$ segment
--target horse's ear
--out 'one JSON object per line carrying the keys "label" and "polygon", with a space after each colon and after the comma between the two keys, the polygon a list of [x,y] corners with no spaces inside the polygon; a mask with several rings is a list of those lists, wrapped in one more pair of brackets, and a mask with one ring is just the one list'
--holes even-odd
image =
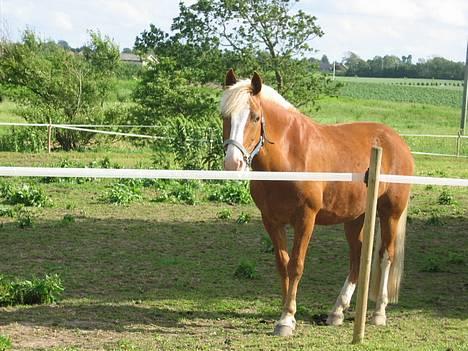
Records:
{"label": "horse's ear", "polygon": [[251,80],[252,94],[254,95],[258,95],[256,94],[260,93],[262,86],[262,80],[260,76],[257,72],[254,72],[254,74]]}
{"label": "horse's ear", "polygon": [[225,87],[229,87],[237,83],[237,79],[233,69],[231,67],[227,73],[225,79]]}

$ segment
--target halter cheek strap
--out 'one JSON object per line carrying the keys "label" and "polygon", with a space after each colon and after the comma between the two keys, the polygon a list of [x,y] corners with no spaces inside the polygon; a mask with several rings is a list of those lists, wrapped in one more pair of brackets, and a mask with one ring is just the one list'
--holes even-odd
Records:
{"label": "halter cheek strap", "polygon": [[266,136],[265,125],[265,121],[262,113],[261,124],[261,133],[260,138],[253,150],[250,152],[239,142],[233,139],[226,139],[223,144],[225,148],[229,145],[233,145],[239,150],[240,150],[247,165],[250,167],[254,157],[259,153],[261,149],[264,145],[266,141],[272,144],[274,142],[269,141]]}

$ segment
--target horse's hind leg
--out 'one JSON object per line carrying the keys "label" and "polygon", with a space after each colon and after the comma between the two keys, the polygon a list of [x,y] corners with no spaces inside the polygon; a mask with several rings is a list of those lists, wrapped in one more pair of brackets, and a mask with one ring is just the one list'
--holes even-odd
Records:
{"label": "horse's hind leg", "polygon": [[350,270],[342,289],[337,299],[333,309],[328,316],[326,323],[329,325],[342,325],[344,318],[344,312],[349,306],[353,294],[356,287],[359,271],[360,256],[362,240],[362,231],[364,216],[363,215],[353,221],[344,224],[346,236],[349,246]]}
{"label": "horse's hind leg", "polygon": [[397,302],[400,282],[403,268],[404,248],[404,238],[406,222],[406,209],[399,208],[402,206],[382,206],[379,212],[381,231],[381,246],[374,248],[376,249],[373,265],[374,270],[371,281],[371,287],[370,296],[376,303],[376,307],[373,316],[372,322],[376,325],[386,325],[386,307],[389,302]]}

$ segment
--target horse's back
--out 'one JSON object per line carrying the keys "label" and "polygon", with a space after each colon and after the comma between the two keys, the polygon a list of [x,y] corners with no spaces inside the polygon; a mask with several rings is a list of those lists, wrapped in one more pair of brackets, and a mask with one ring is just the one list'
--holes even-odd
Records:
{"label": "horse's back", "polygon": [[407,145],[397,132],[390,127],[381,123],[367,122],[355,122],[351,123],[332,125],[321,125],[321,131],[328,142],[327,148],[329,156],[328,160],[324,160],[324,166],[336,172],[342,171],[349,172],[361,172],[369,167],[370,154],[371,149],[375,146],[382,147],[383,151],[382,160],[382,173],[408,175],[412,175],[414,171],[414,162],[410,151]]}

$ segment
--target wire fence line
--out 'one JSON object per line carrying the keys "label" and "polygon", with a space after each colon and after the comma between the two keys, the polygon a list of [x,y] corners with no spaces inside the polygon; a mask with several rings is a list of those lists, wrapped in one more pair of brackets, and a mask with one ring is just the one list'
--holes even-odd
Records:
{"label": "wire fence line", "polygon": [[[400,135],[406,139],[411,148],[417,150],[411,152],[416,155],[422,155],[448,157],[455,157],[468,158],[468,149],[465,151],[462,141],[468,138],[468,136],[459,133],[456,135],[418,134],[401,133]],[[47,127],[50,131],[52,128],[65,129],[98,134],[137,138],[157,140],[171,140],[171,137],[137,133],[114,131],[95,129],[93,128],[126,128],[135,129],[139,128],[144,129],[160,129],[164,127],[156,125],[123,125],[89,124],[64,124],[42,123],[28,123],[0,122],[0,127]],[[417,140],[426,139],[450,139],[455,140],[455,144],[452,145],[441,142],[436,142],[439,152],[433,152],[434,147],[434,143],[414,142],[415,137]],[[187,138],[186,140],[190,142],[203,142],[212,143],[216,140],[208,139],[204,140]],[[51,145],[51,134],[49,131],[48,136],[48,145]],[[426,148],[426,150],[421,150],[421,147]]]}

